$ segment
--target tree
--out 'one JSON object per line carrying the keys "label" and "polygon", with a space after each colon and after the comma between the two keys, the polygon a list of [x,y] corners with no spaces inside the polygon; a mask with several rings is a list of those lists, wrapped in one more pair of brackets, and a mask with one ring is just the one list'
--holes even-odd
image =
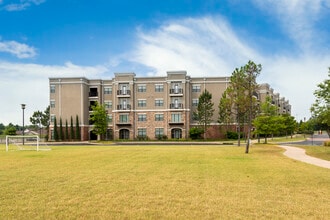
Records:
{"label": "tree", "polygon": [[321,128],[326,130],[329,136],[330,136],[330,69],[329,67],[328,74],[328,78],[318,85],[319,90],[318,88],[314,93],[316,99],[315,103],[311,106],[312,117],[316,119],[316,122]]}
{"label": "tree", "polygon": [[77,114],[76,116],[76,139],[80,141],[81,139],[80,128],[79,123],[79,119]]}
{"label": "tree", "polygon": [[243,86],[245,77],[244,74],[243,67],[239,68],[241,69],[237,68],[235,69],[230,78],[230,83],[226,91],[230,99],[232,104],[232,108],[231,115],[234,115],[235,120],[236,119],[238,131],[238,146],[240,146],[240,142],[241,124],[243,121],[245,117],[246,111],[246,99],[245,90]]}
{"label": "tree", "polygon": [[2,134],[5,129],[5,125],[1,123],[0,124],[0,136]]}
{"label": "tree", "polygon": [[92,132],[97,135],[100,135],[101,137],[106,134],[108,126],[108,117],[107,112],[104,105],[100,105],[97,101],[92,107],[92,112],[90,118],[93,124],[93,130]]}
{"label": "tree", "polygon": [[284,118],[285,130],[284,128],[286,135],[289,134],[290,134],[290,135],[292,139],[293,133],[295,130],[297,126],[297,122],[295,121],[294,117],[289,115],[290,114],[285,114],[281,116]]}
{"label": "tree", "polygon": [[261,103],[261,108],[260,106],[261,111],[260,115],[254,119],[253,124],[255,127],[255,132],[258,136],[258,141],[260,135],[264,135],[265,137],[265,143],[267,143],[267,136],[271,134],[275,131],[276,118],[274,118],[277,114],[277,108],[276,106],[272,104],[272,100],[268,95],[265,100],[265,102]]}
{"label": "tree", "polygon": [[30,118],[30,122],[39,129],[39,134],[41,137],[41,128],[42,128],[41,124],[41,120],[43,116],[43,112],[39,111],[35,111],[31,117]]}
{"label": "tree", "polygon": [[211,123],[214,110],[213,108],[214,104],[212,101],[212,94],[210,93],[206,90],[204,90],[204,92],[199,96],[199,100],[197,108],[197,111],[195,112],[196,118],[197,118],[200,125],[201,126],[202,126],[204,134],[204,139],[206,139],[206,132],[207,128],[210,124]]}
{"label": "tree", "polygon": [[69,131],[68,126],[68,122],[66,119],[65,126],[65,138],[64,138],[66,141],[69,140]]}
{"label": "tree", "polygon": [[16,135],[16,131],[17,131],[16,127],[12,124],[11,123],[7,126],[6,127],[4,131],[4,134],[7,135]]}
{"label": "tree", "polygon": [[60,118],[59,133],[59,140],[63,140],[64,138],[63,129],[62,118]]}
{"label": "tree", "polygon": [[49,109],[50,107],[48,106],[44,112],[39,111],[35,111],[31,117],[30,118],[30,122],[35,126],[39,128],[39,134],[41,137],[41,131],[42,127],[46,127],[47,133],[48,135],[49,122],[50,116]]}
{"label": "tree", "polygon": [[221,99],[220,99],[218,107],[219,111],[218,122],[221,124],[225,124],[226,126],[225,132],[226,134],[228,130],[228,126],[232,121],[232,101],[228,95],[226,90],[222,95]]}
{"label": "tree", "polygon": [[46,134],[47,132],[45,139],[48,140],[49,129],[50,121],[50,106],[48,106],[44,112],[43,116],[41,120],[41,124],[46,127]]}
{"label": "tree", "polygon": [[[258,105],[257,100],[255,96],[256,91],[258,90],[259,86],[256,82],[256,77],[260,74],[261,70],[261,66],[259,63],[258,65],[251,61],[249,61],[246,65],[235,69],[230,78],[230,84],[228,88],[227,87],[227,92],[233,104],[233,109],[232,114],[236,114],[236,120],[238,124],[238,133],[240,133],[241,127],[241,123],[247,122],[247,137],[248,141],[247,141],[245,153],[249,153],[250,139],[252,127],[252,121],[255,116],[258,109]],[[238,144],[240,147],[240,136],[239,134]]]}
{"label": "tree", "polygon": [[256,83],[256,79],[259,74],[260,74],[261,70],[261,66],[260,64],[258,65],[251,61],[249,61],[243,68],[245,75],[246,80],[244,84],[247,92],[247,107],[248,105],[247,111],[248,115],[247,113],[248,119],[247,117],[248,129],[246,149],[245,153],[249,153],[250,138],[251,134],[252,126],[252,122],[254,114],[256,104],[256,100],[254,97],[254,93],[259,87],[260,86]]}
{"label": "tree", "polygon": [[59,138],[57,126],[57,121],[55,116],[54,118],[54,140],[57,141],[59,140]]}
{"label": "tree", "polygon": [[71,141],[75,139],[76,139],[75,136],[73,124],[73,118],[71,115],[70,124],[70,137]]}

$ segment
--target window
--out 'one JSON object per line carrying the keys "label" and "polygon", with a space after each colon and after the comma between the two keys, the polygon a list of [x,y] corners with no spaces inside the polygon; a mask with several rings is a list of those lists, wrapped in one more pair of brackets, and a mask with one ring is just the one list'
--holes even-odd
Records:
{"label": "window", "polygon": [[147,117],[146,114],[138,114],[138,121],[147,121]]}
{"label": "window", "polygon": [[171,116],[171,121],[174,122],[181,122],[181,114],[179,113],[172,113]]}
{"label": "window", "polygon": [[200,85],[192,85],[192,92],[200,92],[201,90]]}
{"label": "window", "polygon": [[106,101],[104,102],[105,108],[112,109],[112,101]]}
{"label": "window", "polygon": [[198,106],[199,100],[197,99],[193,99],[192,102],[192,106]]}
{"label": "window", "polygon": [[51,108],[55,108],[55,100],[51,100],[50,102],[50,106]]}
{"label": "window", "polygon": [[146,85],[138,85],[138,92],[146,92]]}
{"label": "window", "polygon": [[162,114],[155,114],[155,121],[163,121],[164,119],[164,115]]}
{"label": "window", "polygon": [[119,121],[120,123],[124,123],[129,121],[128,115],[126,114],[123,114],[119,115]]}
{"label": "window", "polygon": [[155,128],[155,137],[162,137],[164,134],[164,128]]}
{"label": "window", "polygon": [[156,84],[155,87],[155,92],[163,92],[164,91],[164,87],[163,84]]}
{"label": "window", "polygon": [[146,107],[146,100],[138,100],[138,107]]}
{"label": "window", "polygon": [[54,122],[55,120],[55,115],[51,115],[50,118],[51,122]]}
{"label": "window", "polygon": [[55,85],[50,85],[50,93],[55,93],[55,87],[56,89]]}
{"label": "window", "polygon": [[104,94],[112,94],[112,87],[105,87],[104,90]]}
{"label": "window", "polygon": [[164,104],[164,103],[163,99],[156,99],[155,102],[155,106],[163,106]]}
{"label": "window", "polygon": [[113,118],[112,114],[108,114],[108,123],[112,123],[113,119]]}
{"label": "window", "polygon": [[138,128],[138,137],[146,137],[146,128]]}

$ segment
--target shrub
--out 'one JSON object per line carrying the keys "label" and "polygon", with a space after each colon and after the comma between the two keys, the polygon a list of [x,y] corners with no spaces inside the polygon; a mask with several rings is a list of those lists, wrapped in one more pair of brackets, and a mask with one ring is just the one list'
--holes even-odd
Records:
{"label": "shrub", "polygon": [[136,140],[141,141],[145,141],[149,140],[148,136],[138,136],[137,135]]}
{"label": "shrub", "polygon": [[330,147],[330,141],[325,141],[323,144],[324,146],[329,147]]}
{"label": "shrub", "polygon": [[[227,139],[231,139],[236,140],[238,139],[238,132],[227,131],[226,135]],[[241,131],[240,135],[241,139],[243,137],[243,133]]]}
{"label": "shrub", "polygon": [[157,138],[155,139],[160,140],[166,140],[169,138],[165,135],[159,135],[155,137]]}
{"label": "shrub", "polygon": [[189,131],[189,135],[191,139],[195,140],[196,139],[201,139],[202,137],[202,133],[203,135],[204,131],[202,128],[196,127],[192,127]]}

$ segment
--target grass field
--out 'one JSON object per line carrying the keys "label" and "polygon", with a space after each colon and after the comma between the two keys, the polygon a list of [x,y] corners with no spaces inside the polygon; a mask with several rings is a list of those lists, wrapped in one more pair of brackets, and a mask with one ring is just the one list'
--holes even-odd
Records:
{"label": "grass field", "polygon": [[316,157],[321,159],[330,161],[330,147],[320,146],[304,146],[299,145],[295,146],[298,147],[302,148],[306,150],[306,154],[311,156]]}
{"label": "grass field", "polygon": [[252,146],[250,154],[244,154],[244,147],[192,146],[98,146],[52,147],[51,151],[42,152],[28,151],[15,151],[5,152],[5,146],[0,144],[0,219],[327,219],[330,215],[330,170],[295,161],[282,155],[283,150],[271,145]]}

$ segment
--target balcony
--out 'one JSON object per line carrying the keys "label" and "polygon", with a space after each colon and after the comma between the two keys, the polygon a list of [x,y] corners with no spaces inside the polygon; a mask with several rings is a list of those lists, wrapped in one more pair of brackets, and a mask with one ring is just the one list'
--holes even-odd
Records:
{"label": "balcony", "polygon": [[181,103],[171,103],[170,105],[170,109],[183,109],[183,104]]}
{"label": "balcony", "polygon": [[170,89],[170,96],[183,96],[183,89],[181,88],[173,88],[175,89]]}
{"label": "balcony", "polygon": [[169,121],[169,125],[184,125],[184,122],[181,120],[177,121]]}
{"label": "balcony", "polygon": [[126,97],[131,95],[131,90],[117,90],[117,96],[125,96]]}
{"label": "balcony", "polygon": [[122,104],[118,104],[120,105],[117,105],[117,110],[131,110],[131,105],[129,104],[124,104],[126,105]]}
{"label": "balcony", "polygon": [[115,125],[120,126],[131,126],[132,125],[130,121],[119,121],[115,123],[117,124]]}
{"label": "balcony", "polygon": [[98,92],[96,91],[90,91],[89,93],[89,97],[98,97]]}

